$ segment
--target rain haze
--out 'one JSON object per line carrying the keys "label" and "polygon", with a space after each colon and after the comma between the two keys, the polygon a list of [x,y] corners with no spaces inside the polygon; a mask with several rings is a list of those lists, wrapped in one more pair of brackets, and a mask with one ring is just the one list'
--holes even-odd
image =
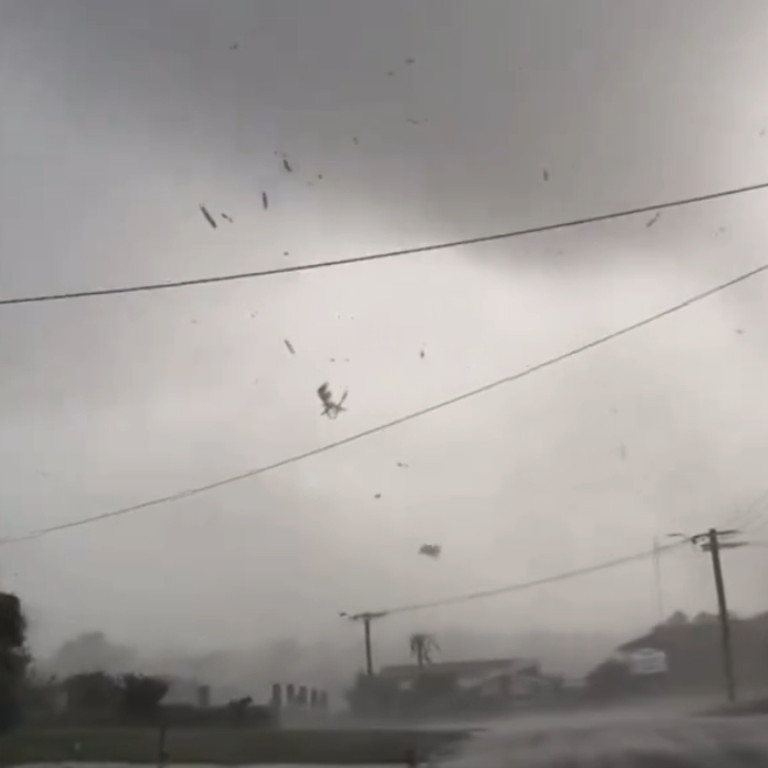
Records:
{"label": "rain haze", "polygon": [[[0,0],[0,298],[163,282],[342,259],[592,216],[767,181],[768,115],[763,74],[768,68],[768,6],[758,0],[598,1],[214,0]],[[338,612],[386,609],[535,579],[651,549],[654,537],[742,525],[749,540],[768,540],[765,409],[768,380],[767,278],[759,276],[656,323],[510,384],[318,456],[182,500],[1,548],[0,577],[29,607],[33,643],[43,654],[90,628],[149,654],[261,648],[286,638],[323,651],[348,678],[362,665],[360,628],[341,619]],[[326,269],[170,290],[1,307],[0,536],[9,538],[214,482],[374,427],[531,366],[686,299],[764,262],[766,192],[526,237]],[[651,558],[611,570],[497,598],[396,615],[377,624],[377,663],[408,657],[404,637],[416,630],[452,637],[466,656],[476,635],[513,654],[544,635],[625,640],[660,620],[660,608]],[[663,612],[715,610],[709,561],[688,546],[661,557]],[[766,549],[744,547],[724,557],[730,605],[737,614],[765,611]],[[324,381],[346,410],[326,415],[316,392]],[[419,556],[423,544],[440,545],[440,557]]]}

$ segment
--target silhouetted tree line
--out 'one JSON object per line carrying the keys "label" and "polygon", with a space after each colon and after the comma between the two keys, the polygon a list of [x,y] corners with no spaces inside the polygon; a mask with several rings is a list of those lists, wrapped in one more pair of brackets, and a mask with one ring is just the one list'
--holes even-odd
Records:
{"label": "silhouetted tree line", "polygon": [[168,682],[158,677],[136,674],[112,675],[102,672],[90,672],[73,675],[65,679],[62,684],[68,710],[76,712],[96,712],[142,719],[149,718],[156,714],[169,688]]}

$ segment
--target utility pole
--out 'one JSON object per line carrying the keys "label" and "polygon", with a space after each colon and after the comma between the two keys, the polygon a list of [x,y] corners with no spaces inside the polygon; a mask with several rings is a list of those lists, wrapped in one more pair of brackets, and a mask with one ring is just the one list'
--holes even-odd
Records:
{"label": "utility pole", "polygon": [[362,621],[364,630],[365,658],[365,667],[367,677],[374,677],[374,671],[371,627],[372,621],[382,618],[388,614],[385,612],[365,612],[348,616],[347,612],[339,615],[352,621]]}
{"label": "utility pole", "polygon": [[745,545],[745,542],[721,542],[720,538],[737,534],[737,530],[719,530],[712,528],[705,533],[697,534],[691,538],[692,543],[699,546],[702,551],[710,553],[711,557],[717,597],[721,638],[721,647],[722,661],[728,701],[732,703],[736,700],[736,684],[734,671],[730,621],[727,604],[720,554],[721,549],[737,548]]}
{"label": "utility pole", "polygon": [[660,623],[664,621],[664,608],[663,593],[660,558],[660,550],[658,538],[654,537],[653,542],[655,587],[656,587],[657,603]]}

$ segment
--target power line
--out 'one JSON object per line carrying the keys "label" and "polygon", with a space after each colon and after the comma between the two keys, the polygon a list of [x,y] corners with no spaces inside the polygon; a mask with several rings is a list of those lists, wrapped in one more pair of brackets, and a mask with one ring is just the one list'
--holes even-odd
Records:
{"label": "power line", "polygon": [[519,380],[640,329],[751,278],[768,271],[768,262],[686,299],[661,311],[515,373],[371,428],[318,447],[245,472],[204,485],[192,488],[119,509],[44,528],[23,536],[0,539],[0,545],[32,540],[52,533],[98,522],[163,504],[177,501],[260,475],[327,452],[387,430]]}
{"label": "power line", "polygon": [[409,604],[387,609],[355,615],[351,618],[370,616],[376,619],[391,615],[424,610],[493,597],[560,582],[614,568],[629,563],[648,559],[659,553],[679,548],[690,542],[686,540],[672,543],[623,557],[533,580],[495,588],[458,595],[441,599],[425,602]]}
{"label": "power line", "polygon": [[254,271],[181,280],[137,285],[0,299],[0,306],[5,306],[98,297],[102,296],[175,289],[218,283],[252,279],[341,266],[463,247],[571,228],[706,202],[768,189],[768,181],[731,189],[593,216],[487,235],[347,258]]}

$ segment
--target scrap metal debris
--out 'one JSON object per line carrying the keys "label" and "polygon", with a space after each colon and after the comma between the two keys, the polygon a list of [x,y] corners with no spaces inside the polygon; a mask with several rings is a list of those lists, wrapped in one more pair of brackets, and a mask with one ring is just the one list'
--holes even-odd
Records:
{"label": "scrap metal debris", "polygon": [[397,462],[397,466],[401,468],[408,468],[409,465],[407,463],[401,462]]}
{"label": "scrap metal debris", "polygon": [[293,172],[293,169],[291,165],[286,156],[283,156],[282,161],[283,166],[286,172],[291,173]]}
{"label": "scrap metal debris", "polygon": [[339,413],[347,409],[342,407],[346,399],[348,393],[345,391],[338,403],[334,401],[328,384],[326,381],[318,388],[317,393],[323,404],[323,410],[322,414],[331,419],[335,419]]}
{"label": "scrap metal debris", "polygon": [[415,63],[415,59],[413,58],[407,58],[405,61],[405,63],[410,65],[411,64]]}
{"label": "scrap metal debris", "polygon": [[434,544],[423,544],[419,550],[419,554],[425,556],[430,557],[436,559],[440,557],[442,549],[441,546]]}
{"label": "scrap metal debris", "polygon": [[266,211],[267,210],[269,206],[269,201],[268,196],[266,192],[262,192],[262,201],[263,207]]}
{"label": "scrap metal debris", "polygon": [[408,122],[413,125],[418,125],[420,124],[419,121],[413,118],[408,118]]}
{"label": "scrap metal debris", "polygon": [[295,350],[292,344],[288,339],[284,339],[284,343],[289,352],[293,355],[296,355]]}
{"label": "scrap metal debris", "polygon": [[646,223],[646,227],[649,228],[656,224],[660,218],[663,212],[659,211]]}
{"label": "scrap metal debris", "polygon": [[226,213],[222,212],[221,217],[225,220],[230,223],[233,223],[233,219]]}
{"label": "scrap metal debris", "polygon": [[547,169],[544,169],[543,172],[543,179],[545,182],[549,180],[549,173]]}
{"label": "scrap metal debris", "polygon": [[216,229],[218,225],[217,223],[206,207],[202,204],[200,204],[199,207],[200,210],[206,220],[213,229]]}
{"label": "scrap metal debris", "polygon": [[425,351],[426,350],[422,349],[420,351],[420,358],[423,359],[425,358]]}
{"label": "scrap metal debris", "polygon": [[359,138],[357,137],[353,137],[353,142],[355,145],[359,145]]}
{"label": "scrap metal debris", "polygon": [[375,500],[376,499],[381,499],[382,494],[380,493],[378,493],[374,495]]}
{"label": "scrap metal debris", "polygon": [[234,51],[232,50],[236,50],[239,48],[239,44],[237,43],[233,43],[229,46],[229,50]]}

